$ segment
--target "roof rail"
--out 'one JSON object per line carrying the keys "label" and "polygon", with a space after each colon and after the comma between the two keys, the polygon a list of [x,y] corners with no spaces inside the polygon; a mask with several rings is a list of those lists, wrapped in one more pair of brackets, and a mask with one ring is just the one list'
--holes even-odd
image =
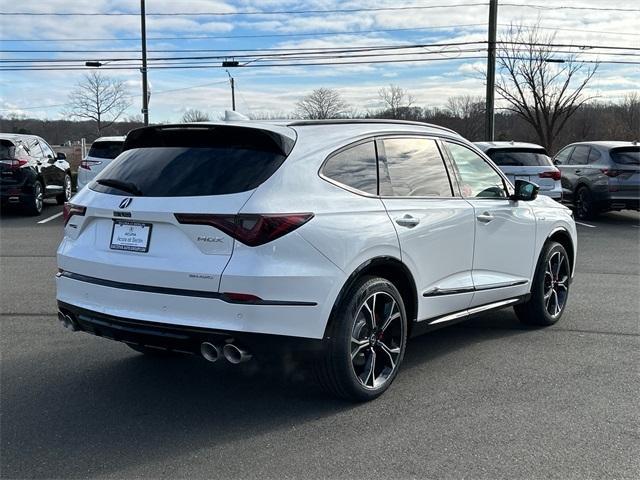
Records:
{"label": "roof rail", "polygon": [[322,120],[306,120],[292,121],[286,125],[291,127],[296,126],[323,125],[342,124],[378,124],[382,123],[397,124],[412,125],[433,128],[449,132],[458,135],[458,133],[448,128],[437,125],[424,122],[389,119],[326,119]]}

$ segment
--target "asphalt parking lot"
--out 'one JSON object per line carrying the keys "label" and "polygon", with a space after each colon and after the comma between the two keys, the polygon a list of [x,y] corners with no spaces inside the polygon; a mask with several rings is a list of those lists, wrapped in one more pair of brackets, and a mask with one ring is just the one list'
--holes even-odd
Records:
{"label": "asphalt parking lot", "polygon": [[54,289],[55,251],[63,233],[61,215],[39,224],[62,210],[49,204],[40,217],[23,217],[7,211],[0,216],[1,292],[0,335],[1,355],[0,402],[1,477],[6,478],[519,478],[637,478],[640,470],[640,376],[640,215],[634,212],[613,213],[579,226],[579,260],[567,311],[558,325],[545,329],[521,328],[511,310],[486,315],[410,341],[401,373],[390,390],[376,402],[356,405],[334,399],[317,390],[308,378],[268,366],[233,367],[221,362],[212,365],[197,358],[155,359],[145,357],[120,344],[63,329],[57,320]]}

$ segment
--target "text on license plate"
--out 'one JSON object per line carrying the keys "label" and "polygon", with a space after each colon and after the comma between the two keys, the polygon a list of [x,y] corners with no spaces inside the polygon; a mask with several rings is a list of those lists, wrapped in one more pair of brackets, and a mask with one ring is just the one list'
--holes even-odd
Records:
{"label": "text on license plate", "polygon": [[148,252],[152,224],[146,223],[127,221],[114,221],[110,247],[112,249],[139,252]]}

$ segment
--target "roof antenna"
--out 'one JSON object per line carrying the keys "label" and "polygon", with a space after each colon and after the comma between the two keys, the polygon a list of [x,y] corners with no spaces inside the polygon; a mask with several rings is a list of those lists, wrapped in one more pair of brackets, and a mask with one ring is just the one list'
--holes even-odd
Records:
{"label": "roof antenna", "polygon": [[250,121],[250,118],[249,118],[242,114],[235,111],[227,110],[225,110],[224,122],[225,121]]}

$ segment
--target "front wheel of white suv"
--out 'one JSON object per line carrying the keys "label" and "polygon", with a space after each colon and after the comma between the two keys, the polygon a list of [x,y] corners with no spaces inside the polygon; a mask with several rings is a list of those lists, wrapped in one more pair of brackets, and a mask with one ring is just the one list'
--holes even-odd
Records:
{"label": "front wheel of white suv", "polygon": [[366,276],[359,279],[338,302],[333,311],[325,350],[323,356],[317,364],[317,373],[321,384],[332,393],[342,397],[358,401],[366,401],[374,399],[383,393],[393,381],[402,362],[406,346],[407,320],[405,308],[400,294],[395,286],[387,280],[379,277]]}
{"label": "front wheel of white suv", "polygon": [[537,267],[532,286],[531,296],[527,302],[514,307],[516,314],[521,322],[529,325],[546,326],[555,324],[561,317],[568,301],[571,272],[570,260],[565,249],[559,242],[548,242],[543,249]]}

